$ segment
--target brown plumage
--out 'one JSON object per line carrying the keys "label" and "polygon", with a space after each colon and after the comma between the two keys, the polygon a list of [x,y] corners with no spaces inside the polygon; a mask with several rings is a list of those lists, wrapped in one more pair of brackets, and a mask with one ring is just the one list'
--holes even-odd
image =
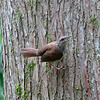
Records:
{"label": "brown plumage", "polygon": [[44,62],[50,62],[58,60],[62,58],[64,49],[65,49],[65,45],[68,37],[64,36],[60,38],[59,41],[52,42],[47,44],[43,46],[39,49],[31,48],[24,48],[23,52],[23,56],[26,57],[34,57],[41,56],[41,61]]}

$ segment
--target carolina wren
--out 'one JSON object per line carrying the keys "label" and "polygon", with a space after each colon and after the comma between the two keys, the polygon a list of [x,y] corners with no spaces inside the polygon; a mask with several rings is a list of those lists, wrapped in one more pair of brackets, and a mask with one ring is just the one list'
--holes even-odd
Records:
{"label": "carolina wren", "polygon": [[23,49],[23,53],[22,53],[24,57],[36,57],[41,56],[41,62],[51,62],[61,59],[63,55],[63,51],[65,50],[66,44],[67,41],[69,37],[65,36],[63,36],[57,41],[55,41],[42,46],[40,49],[30,48],[25,48]]}

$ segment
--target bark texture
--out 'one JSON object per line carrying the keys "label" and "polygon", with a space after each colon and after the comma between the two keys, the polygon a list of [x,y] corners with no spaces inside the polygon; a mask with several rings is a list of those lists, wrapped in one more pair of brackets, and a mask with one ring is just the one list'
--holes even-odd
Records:
{"label": "bark texture", "polygon": [[[5,100],[63,100],[100,100],[100,1],[98,0],[1,0],[1,5],[2,9],[1,16],[1,28],[2,40],[3,70],[4,86],[4,90]],[[62,60],[54,65],[59,67],[64,66],[65,70],[61,72],[52,69],[48,63],[41,63],[39,58],[35,58],[25,59],[21,56],[22,48],[26,47],[30,47],[39,48],[43,45],[50,42],[58,39],[61,35],[71,36],[71,37],[66,45],[66,51]]]}

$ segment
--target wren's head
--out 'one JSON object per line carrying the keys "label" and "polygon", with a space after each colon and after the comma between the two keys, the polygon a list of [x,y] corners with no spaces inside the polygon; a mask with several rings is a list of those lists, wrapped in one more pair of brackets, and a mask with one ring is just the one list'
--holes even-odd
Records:
{"label": "wren's head", "polygon": [[57,47],[62,53],[65,49],[66,45],[66,43],[69,37],[65,36],[63,36],[58,40]]}

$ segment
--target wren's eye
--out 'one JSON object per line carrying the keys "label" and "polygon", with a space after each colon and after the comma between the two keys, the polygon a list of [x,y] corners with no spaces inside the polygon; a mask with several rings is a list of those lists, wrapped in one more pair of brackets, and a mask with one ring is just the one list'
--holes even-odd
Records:
{"label": "wren's eye", "polygon": [[62,42],[64,39],[61,39]]}
{"label": "wren's eye", "polygon": [[60,41],[64,41],[63,37],[61,40],[60,38]]}

